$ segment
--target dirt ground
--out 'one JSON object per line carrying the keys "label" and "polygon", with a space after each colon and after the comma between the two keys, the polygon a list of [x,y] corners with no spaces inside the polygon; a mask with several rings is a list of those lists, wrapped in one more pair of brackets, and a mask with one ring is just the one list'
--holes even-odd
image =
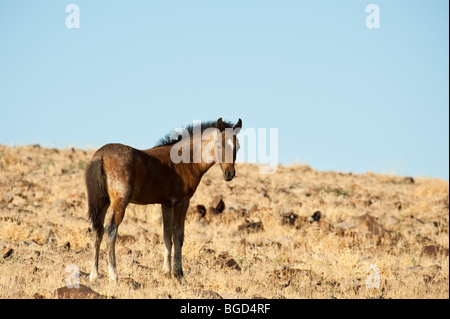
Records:
{"label": "dirt ground", "polygon": [[204,177],[192,200],[186,223],[186,235],[183,249],[184,283],[162,274],[163,254],[161,212],[159,205],[139,206],[130,204],[120,228],[117,249],[118,284],[110,284],[104,245],[100,257],[100,279],[94,283],[89,282],[92,248],[90,224],[87,220],[87,204],[83,177],[86,166],[93,152],[76,149],[50,149],[38,145],[15,147],[0,145],[0,298],[56,298],[55,290],[73,282],[78,272],[81,284],[108,298],[424,298],[449,298],[449,182],[437,179],[373,174],[359,174],[317,171],[305,165],[280,166],[274,175],[260,175],[258,165],[236,164],[237,174],[232,182],[224,182],[219,166],[213,167]]}

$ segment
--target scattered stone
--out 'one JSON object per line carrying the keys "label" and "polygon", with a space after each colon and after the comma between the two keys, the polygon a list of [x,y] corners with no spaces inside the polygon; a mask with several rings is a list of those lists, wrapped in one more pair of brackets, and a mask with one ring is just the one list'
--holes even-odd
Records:
{"label": "scattered stone", "polygon": [[446,249],[438,245],[427,245],[422,251],[422,255],[425,255],[431,257],[436,257],[441,254],[447,256],[449,255],[449,249]]}
{"label": "scattered stone", "polygon": [[255,232],[264,231],[264,229],[263,225],[261,221],[255,221],[247,219],[246,219],[245,223],[240,225],[238,228],[238,232],[239,231],[250,233]]}
{"label": "scattered stone", "polygon": [[321,217],[321,212],[319,211],[315,211],[313,215],[308,218],[308,220],[310,223],[315,222],[319,222]]}
{"label": "scattered stone", "polygon": [[222,213],[223,212],[225,208],[225,204],[221,195],[216,195],[218,196],[215,196],[211,203],[211,206],[214,210],[216,214]]}
{"label": "scattered stone", "polygon": [[415,181],[413,177],[406,177],[402,179],[402,182],[405,184],[415,184]]}
{"label": "scattered stone", "polygon": [[25,205],[27,201],[26,200],[26,199],[20,196],[15,195],[12,199],[12,204],[14,204],[16,206],[21,206]]}
{"label": "scattered stone", "polygon": [[223,252],[219,254],[218,259],[219,263],[223,266],[221,267],[226,267],[240,271],[241,269],[241,268],[237,262],[236,261],[236,260],[231,257],[228,252]]}
{"label": "scattered stone", "polygon": [[357,230],[361,233],[369,234],[377,236],[381,236],[384,234],[384,230],[378,223],[376,218],[372,216],[367,213],[363,215],[356,218],[355,219],[355,220],[358,224]]}
{"label": "scattered stone", "polygon": [[239,265],[235,260],[231,258],[232,259],[228,259],[224,264],[226,266],[232,269],[241,270],[240,266]]}
{"label": "scattered stone", "polygon": [[221,295],[214,291],[208,290],[198,290],[194,292],[199,298],[204,299],[223,299],[223,297]]}
{"label": "scattered stone", "polygon": [[63,249],[67,251],[70,251],[70,242],[66,242],[63,246]]}
{"label": "scattered stone", "polygon": [[384,236],[386,232],[382,226],[378,223],[376,218],[368,214],[364,214],[364,215],[353,218],[351,222],[346,222],[344,221],[337,223],[332,224],[336,232],[341,235],[351,235],[356,233],[372,237],[375,236],[380,236],[378,237]]}
{"label": "scattered stone", "polygon": [[54,295],[55,299],[105,299],[108,297],[101,295],[90,288],[84,285],[80,284],[78,288],[73,288],[63,287],[56,289]]}
{"label": "scattered stone", "polygon": [[206,209],[204,205],[197,205],[196,207],[196,211],[202,218],[205,217],[206,213]]}
{"label": "scattered stone", "polygon": [[123,244],[131,244],[136,242],[136,238],[132,235],[118,235],[118,243]]}
{"label": "scattered stone", "polygon": [[286,212],[288,213],[284,213],[281,215],[282,219],[281,221],[283,225],[289,225],[294,226],[295,224],[296,219],[299,217],[298,215],[292,212]]}
{"label": "scattered stone", "polygon": [[3,250],[2,257],[5,259],[9,257],[13,253],[13,249],[11,248],[5,248],[7,249]]}

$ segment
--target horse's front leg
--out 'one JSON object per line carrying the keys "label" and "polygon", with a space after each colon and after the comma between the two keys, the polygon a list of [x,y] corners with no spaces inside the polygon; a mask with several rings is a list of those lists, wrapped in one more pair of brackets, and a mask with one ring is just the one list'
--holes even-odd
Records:
{"label": "horse's front leg", "polygon": [[161,205],[162,209],[163,225],[163,235],[165,247],[164,262],[163,269],[165,274],[170,276],[171,272],[171,263],[172,243],[173,221],[173,211],[172,206]]}
{"label": "horse's front leg", "polygon": [[186,215],[187,210],[189,206],[189,199],[176,203],[173,207],[173,232],[174,254],[174,261],[173,270],[174,276],[179,278],[183,277],[182,260],[182,248],[184,237],[184,227]]}

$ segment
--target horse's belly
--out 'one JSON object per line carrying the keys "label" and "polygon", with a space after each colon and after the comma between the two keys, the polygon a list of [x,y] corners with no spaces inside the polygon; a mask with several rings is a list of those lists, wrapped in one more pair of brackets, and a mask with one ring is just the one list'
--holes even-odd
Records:
{"label": "horse's belly", "polygon": [[132,192],[130,199],[131,203],[143,205],[152,204],[162,204],[170,201],[170,197],[165,195],[164,192],[161,192],[161,188],[156,187],[148,188],[149,187],[143,188],[136,188]]}

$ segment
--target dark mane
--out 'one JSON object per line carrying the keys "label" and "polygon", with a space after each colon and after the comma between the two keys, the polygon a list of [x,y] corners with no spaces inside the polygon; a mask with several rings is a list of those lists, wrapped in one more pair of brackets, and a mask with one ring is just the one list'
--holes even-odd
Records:
{"label": "dark mane", "polygon": [[[163,137],[156,143],[155,147],[162,146],[172,145],[177,143],[177,142],[181,140],[182,136],[179,130],[178,129],[174,129]],[[201,132],[203,133],[206,129],[211,128],[215,128],[216,126],[217,121],[209,121],[203,122],[202,120],[201,125]],[[194,124],[189,125],[182,128],[188,131],[190,136],[192,137],[194,128]],[[227,121],[223,121],[224,128],[233,128],[234,124],[231,122]]]}

